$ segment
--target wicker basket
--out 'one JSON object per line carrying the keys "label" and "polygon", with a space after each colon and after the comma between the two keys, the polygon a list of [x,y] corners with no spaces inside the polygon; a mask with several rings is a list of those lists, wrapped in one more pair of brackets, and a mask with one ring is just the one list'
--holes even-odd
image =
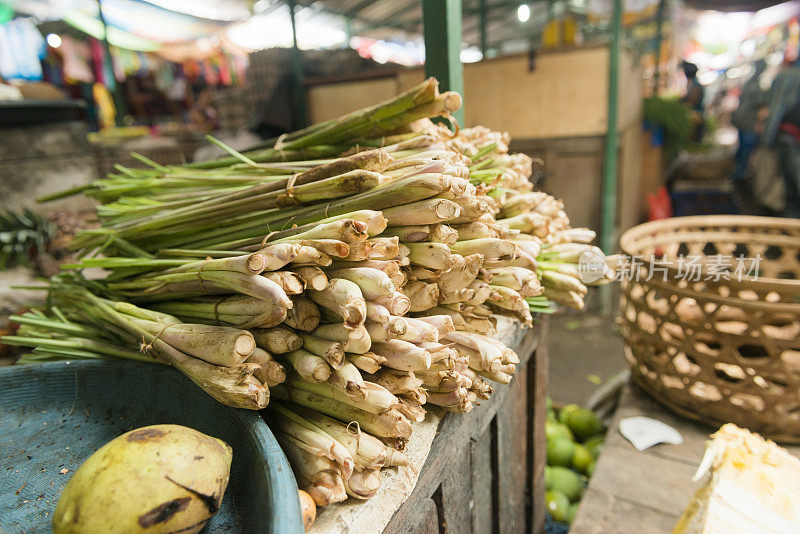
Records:
{"label": "wicker basket", "polygon": [[[625,232],[620,241],[624,253],[643,261],[632,265],[621,281],[621,331],[626,344],[625,353],[635,380],[664,405],[683,416],[713,424],[733,422],[782,442],[800,442],[800,220],[726,215],[677,218],[643,224]],[[736,266],[753,267],[753,263],[739,262],[738,257],[760,258],[757,277],[740,275]]]}

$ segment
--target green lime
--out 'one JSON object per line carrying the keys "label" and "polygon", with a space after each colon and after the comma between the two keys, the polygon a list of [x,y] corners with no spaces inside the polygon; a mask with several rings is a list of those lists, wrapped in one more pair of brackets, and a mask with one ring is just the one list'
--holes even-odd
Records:
{"label": "green lime", "polygon": [[583,445],[590,453],[595,460],[598,458],[602,450],[604,442],[604,435],[597,435],[590,438],[583,443]]}
{"label": "green lime", "polygon": [[554,439],[561,438],[567,439],[571,441],[575,441],[573,435],[569,428],[565,425],[557,422],[550,421],[546,421],[545,426],[546,439],[548,442]]}
{"label": "green lime", "polygon": [[568,498],[563,493],[556,491],[547,491],[545,496],[546,500],[547,509],[555,521],[561,522],[565,522],[568,520],[570,508],[570,503]]}
{"label": "green lime", "polygon": [[583,408],[579,408],[568,414],[566,422],[572,432],[579,440],[583,441],[602,432],[602,425],[597,417],[592,411]]}
{"label": "green lime", "polygon": [[[571,501],[579,499],[583,492],[584,488],[584,484],[580,476],[574,470],[564,467],[556,466],[546,467],[546,489],[561,492]],[[548,481],[548,470],[549,472],[549,484]]]}
{"label": "green lime", "polygon": [[546,420],[550,422],[557,423],[558,421],[557,416],[554,410],[550,409],[548,409],[546,413]]}
{"label": "green lime", "polygon": [[553,410],[553,407],[552,400],[550,397],[546,397],[546,407],[548,411]]}
{"label": "green lime", "polygon": [[562,408],[559,412],[559,421],[564,424],[567,424],[570,414],[577,410],[582,409],[576,404],[568,404]]}
{"label": "green lime", "polygon": [[568,523],[572,524],[577,516],[578,508],[580,504],[580,502],[575,502],[570,505],[570,508],[568,516]]}
{"label": "green lime", "polygon": [[590,478],[592,477],[596,466],[596,462],[593,462],[587,466],[586,470],[585,475]]}
{"label": "green lime", "polygon": [[594,463],[594,459],[590,452],[581,444],[576,444],[574,448],[574,452],[572,460],[572,468],[585,475],[589,465]]}
{"label": "green lime", "polygon": [[569,467],[571,464],[575,448],[575,443],[568,439],[564,438],[556,438],[547,442],[547,465]]}

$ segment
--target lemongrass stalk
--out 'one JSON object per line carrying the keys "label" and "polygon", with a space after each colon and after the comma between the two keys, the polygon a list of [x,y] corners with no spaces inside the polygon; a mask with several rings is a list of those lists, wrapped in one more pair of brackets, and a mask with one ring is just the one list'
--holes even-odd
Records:
{"label": "lemongrass stalk", "polygon": [[366,317],[366,304],[358,285],[348,280],[340,278],[333,278],[323,291],[308,290],[311,299],[318,304],[327,308],[343,318],[346,327],[354,328],[362,324]]}
{"label": "lemongrass stalk", "polygon": [[222,298],[218,297],[208,297],[201,300],[185,301],[168,301],[156,303],[151,305],[153,309],[186,318],[199,319],[216,323],[225,323],[242,328],[262,327],[267,328],[276,326],[287,318],[287,308],[271,300],[265,300],[243,295],[236,295]]}
{"label": "lemongrass stalk", "polygon": [[350,477],[355,466],[355,461],[349,450],[341,443],[322,429],[318,427],[300,415],[282,405],[276,403],[270,406],[267,412],[269,421],[274,429],[295,439],[305,445],[307,450],[311,449],[319,455],[324,456],[337,463],[344,479]]}
{"label": "lemongrass stalk", "polygon": [[415,343],[426,342],[438,342],[440,335],[438,328],[422,320],[406,317],[403,321],[406,326],[406,332],[397,334],[399,339]]}
{"label": "lemongrass stalk", "polygon": [[294,411],[311,424],[320,429],[347,448],[353,459],[356,466],[362,469],[377,469],[387,465],[405,465],[405,457],[400,453],[390,450],[378,439],[364,431],[362,431],[358,424],[346,424],[314,410],[302,407],[293,407]]}
{"label": "lemongrass stalk", "polygon": [[[421,342],[416,345],[431,353],[432,361],[433,362],[439,361],[451,355],[457,356],[457,353],[448,345],[437,342]],[[443,338],[446,334],[442,334]]]}
{"label": "lemongrass stalk", "polygon": [[346,491],[343,480],[340,473],[335,470],[324,470],[312,474],[308,477],[301,475],[298,477],[305,492],[309,494],[314,501],[316,505],[321,507],[336,503],[345,501],[347,497]]}
{"label": "lemongrass stalk", "polygon": [[440,392],[431,390],[427,390],[428,403],[437,405],[459,413],[467,413],[472,410],[473,405],[469,398],[468,391],[466,388],[458,388],[450,391]]}
{"label": "lemongrass stalk", "polygon": [[399,243],[399,249],[398,254],[396,259],[398,260],[401,266],[405,266],[410,265],[410,251],[409,247],[402,243]]}
{"label": "lemongrass stalk", "polygon": [[348,354],[347,359],[360,370],[369,374],[373,374],[379,370],[386,362],[386,359],[376,354],[369,352],[362,354]]}
{"label": "lemongrass stalk", "polygon": [[324,359],[306,350],[300,349],[285,354],[284,358],[289,362],[292,367],[304,380],[315,383],[327,381],[331,373],[331,369]]}
{"label": "lemongrass stalk", "polygon": [[338,465],[328,457],[315,453],[313,449],[305,445],[299,440],[283,432],[277,432],[276,436],[283,451],[287,456],[299,478],[308,482],[308,486],[305,489],[311,496],[319,507],[332,503],[345,501],[347,497],[339,470]]}
{"label": "lemongrass stalk", "polygon": [[445,224],[436,224],[431,226],[429,241],[439,243],[450,245],[455,243],[458,239],[458,232]]}
{"label": "lemongrass stalk", "polygon": [[353,398],[358,399],[365,400],[367,395],[367,387],[358,369],[355,365],[345,360],[338,369],[334,368],[328,381]]}
{"label": "lemongrass stalk", "polygon": [[593,230],[586,228],[569,228],[561,231],[562,236],[569,242],[587,244],[591,243],[596,238],[596,234]]}
{"label": "lemongrass stalk", "polygon": [[410,311],[415,312],[420,312],[435,307],[439,300],[440,293],[436,284],[431,284],[419,281],[409,281],[403,289],[403,291],[407,296],[410,302]]}
{"label": "lemongrass stalk", "polygon": [[339,368],[343,365],[345,356],[344,348],[342,343],[321,338],[306,334],[301,335],[303,343],[303,349],[316,355],[324,359],[329,365],[335,369]]}
{"label": "lemongrass stalk", "polygon": [[293,307],[289,309],[285,317],[284,323],[292,329],[309,332],[314,330],[318,326],[320,319],[320,310],[311,300],[304,297],[300,297],[293,300]]}
{"label": "lemongrass stalk", "polygon": [[[410,392],[399,398],[400,402],[395,409],[410,421],[419,423],[425,420],[426,411],[421,405],[427,402],[427,394],[423,388],[418,388]],[[387,465],[396,465],[392,462],[396,459],[391,455]]]}
{"label": "lemongrass stalk", "polygon": [[441,243],[407,243],[403,244],[409,249],[409,258],[412,264],[436,270],[443,270],[448,269],[453,266],[454,259],[448,245]]}
{"label": "lemongrass stalk", "polygon": [[484,370],[476,370],[476,373],[482,377],[499,383],[506,384],[510,383],[513,378],[514,377],[510,374],[505,373],[501,371],[492,372]]}
{"label": "lemongrass stalk", "polygon": [[369,259],[373,245],[370,241],[358,241],[350,244],[350,250],[348,256],[342,259],[342,261],[351,262],[362,262]]}
{"label": "lemongrass stalk", "polygon": [[260,368],[255,370],[253,374],[258,380],[269,387],[273,387],[285,381],[286,377],[286,370],[280,363],[276,362],[268,352],[260,348],[256,348],[246,360],[249,363],[257,364]]}
{"label": "lemongrass stalk", "polygon": [[488,271],[492,276],[490,281],[494,285],[504,286],[519,291],[524,287],[529,284],[532,279],[536,278],[536,274],[529,270],[519,267],[507,267],[499,269],[492,269]]}
{"label": "lemongrass stalk", "polygon": [[474,298],[476,293],[474,289],[468,288],[464,288],[448,293],[441,293],[438,300],[439,304],[443,305],[468,301]]}
{"label": "lemongrass stalk", "polygon": [[563,304],[579,310],[583,309],[585,304],[582,296],[576,292],[559,290],[554,288],[545,287],[543,296],[550,300],[559,304]]}
{"label": "lemongrass stalk", "polygon": [[494,296],[495,293],[490,284],[484,281],[475,279],[469,284],[467,288],[475,292],[471,298],[463,300],[463,302],[473,305],[478,305],[482,304]]}
{"label": "lemongrass stalk", "polygon": [[503,261],[508,260],[512,260],[516,254],[516,248],[513,242],[500,239],[492,238],[484,238],[465,241],[459,241],[449,247],[456,253],[464,255],[477,254],[482,254],[485,260]]}
{"label": "lemongrass stalk", "polygon": [[[442,271],[428,269],[417,265],[415,265],[410,267],[411,279],[414,280],[429,282],[434,282],[439,281],[441,277]],[[458,258],[462,258],[459,256],[457,256],[456,261],[458,261],[457,257]]]}
{"label": "lemongrass stalk", "polygon": [[[349,244],[343,241],[335,239],[305,239],[295,242],[302,247],[311,247],[328,256],[340,258],[349,256],[350,248]],[[292,263],[299,263],[299,260],[295,259]]]}
{"label": "lemongrass stalk", "polygon": [[324,290],[327,286],[328,282],[328,276],[319,267],[313,266],[302,266],[300,267],[295,267],[292,271],[304,281],[305,287],[318,291]]}
{"label": "lemongrass stalk", "polygon": [[441,391],[446,391],[456,389],[460,387],[464,387],[468,389],[472,384],[471,380],[458,372],[451,370],[446,371],[420,372],[415,373],[417,377],[425,388]]}
{"label": "lemongrass stalk", "polygon": [[400,265],[398,261],[394,260],[380,260],[369,259],[357,262],[353,261],[334,261],[329,269],[369,268],[377,269],[382,271],[391,277],[400,272]]}
{"label": "lemongrass stalk", "polygon": [[286,383],[289,383],[292,389],[300,389],[317,394],[350,406],[375,414],[380,414],[390,409],[393,405],[397,403],[397,398],[384,388],[376,384],[368,382],[364,382],[362,388],[365,394],[364,398],[353,398],[347,393],[327,382],[317,383],[313,383],[294,377],[290,377]]}
{"label": "lemongrass stalk", "polygon": [[348,280],[356,284],[359,288],[364,299],[370,300],[374,300],[378,298],[391,296],[396,290],[396,289],[389,276],[384,271],[368,267],[356,267],[345,269],[332,269],[327,272],[332,277]]}
{"label": "lemongrass stalk", "polygon": [[[461,344],[455,347],[461,355],[465,355],[470,359],[470,368],[484,370],[493,372],[499,370],[503,360],[503,353],[495,347],[485,342],[475,343],[470,346]],[[462,331],[447,335],[448,340],[459,339],[465,341],[469,341]]]}
{"label": "lemongrass stalk", "polygon": [[262,275],[280,286],[288,296],[301,294],[306,287],[304,281],[297,274],[287,271],[273,271],[263,273]]}
{"label": "lemongrass stalk", "polygon": [[255,328],[250,330],[254,338],[256,345],[273,354],[281,354],[300,349],[303,344],[302,338],[296,334],[293,330],[282,326],[279,326],[268,329],[260,328]]}
{"label": "lemongrass stalk", "polygon": [[497,286],[491,285],[493,292],[489,299],[489,302],[504,309],[515,310],[524,306],[527,310],[527,306],[522,296],[516,290],[502,286]]}
{"label": "lemongrass stalk", "polygon": [[553,288],[551,289],[567,292],[573,292],[582,296],[586,294],[588,291],[587,287],[576,277],[552,271],[546,270],[541,273],[542,278],[542,282],[546,289]]}
{"label": "lemongrass stalk", "polygon": [[425,241],[428,239],[430,232],[430,226],[426,225],[410,225],[404,221],[402,225],[394,226],[390,226],[380,235],[389,236],[396,236],[402,242],[420,242]]}
{"label": "lemongrass stalk", "polygon": [[183,373],[213,397],[224,404],[235,407],[250,409],[260,409],[266,406],[269,400],[269,390],[251,377],[259,365],[244,363],[234,366],[217,366],[189,356],[176,349],[167,343],[127,320],[119,313],[86,291],[82,291],[74,295],[84,298],[110,322],[134,336],[141,336],[144,344],[156,351],[164,359]]}
{"label": "lemongrass stalk", "polygon": [[[437,306],[428,310],[423,314],[426,316],[449,316],[451,319],[456,331],[465,329],[467,325],[462,314],[458,311],[442,306]],[[424,320],[426,318],[418,315],[419,318]]]}
{"label": "lemongrass stalk", "polygon": [[244,330],[229,327],[200,324],[190,324],[180,323],[167,325],[141,320],[136,320],[140,327],[184,353],[216,365],[231,366],[240,364],[246,360],[256,348],[256,344],[252,334]]}
{"label": "lemongrass stalk", "polygon": [[474,370],[468,368],[459,372],[464,376],[470,379],[472,385],[469,389],[475,393],[477,397],[484,400],[488,400],[493,392],[493,388],[484,378],[477,374]]}
{"label": "lemongrass stalk", "polygon": [[401,371],[393,369],[384,368],[379,371],[369,378],[393,394],[398,395],[412,391],[421,386],[422,386],[422,381],[416,377],[414,373],[410,371]]}
{"label": "lemongrass stalk", "polygon": [[364,469],[360,471],[355,471],[352,476],[344,480],[345,489],[348,495],[360,500],[367,500],[375,496],[380,487],[381,483],[380,471],[376,470]]}
{"label": "lemongrass stalk", "polygon": [[391,296],[385,297],[380,297],[372,300],[377,304],[381,305],[388,309],[392,315],[399,316],[405,315],[411,308],[411,303],[409,297],[399,291],[395,291]]}
{"label": "lemongrass stalk", "polygon": [[397,257],[399,250],[399,238],[395,236],[389,237],[382,236],[380,237],[371,237],[368,241],[373,246],[370,250],[370,258],[379,261],[387,261],[395,259]]}
{"label": "lemongrass stalk", "polygon": [[290,243],[301,242],[304,240],[310,240],[331,239],[349,243],[361,241],[367,238],[369,225],[359,220],[344,218],[327,222],[323,222],[316,224],[310,224],[305,227],[278,232],[274,236],[274,243],[280,243],[285,242]]}
{"label": "lemongrass stalk", "polygon": [[313,335],[320,338],[341,343],[346,352],[359,353],[364,353],[370,350],[371,341],[367,330],[361,325],[354,329],[347,328],[344,324],[341,323],[320,325],[314,330]]}
{"label": "lemongrass stalk", "polygon": [[298,254],[290,261],[294,265],[302,265],[329,266],[332,262],[331,256],[321,251],[316,247],[300,245]]}
{"label": "lemongrass stalk", "polygon": [[375,342],[372,347],[372,351],[386,359],[384,366],[403,371],[407,371],[424,370],[429,368],[431,364],[431,355],[425,350],[417,346],[412,343],[400,340],[391,340],[384,342]]}
{"label": "lemongrass stalk", "polygon": [[387,219],[390,226],[413,225],[426,225],[443,222],[458,217],[462,211],[456,202],[440,198],[431,198],[407,204],[400,205],[383,209],[383,214]]}
{"label": "lemongrass stalk", "polygon": [[431,314],[433,315],[428,315],[416,317],[415,320],[430,325],[438,331],[438,335],[436,341],[438,341],[438,338],[446,336],[447,334],[456,330],[455,324],[452,316],[448,314]]}
{"label": "lemongrass stalk", "polygon": [[389,320],[391,316],[390,312],[385,307],[380,305],[373,302],[367,301],[366,304],[367,320],[375,321],[380,324],[384,325],[388,324]]}
{"label": "lemongrass stalk", "polygon": [[491,226],[482,222],[473,222],[463,224],[453,225],[452,228],[457,231],[459,241],[471,240],[485,238],[497,238],[501,237],[497,231]]}

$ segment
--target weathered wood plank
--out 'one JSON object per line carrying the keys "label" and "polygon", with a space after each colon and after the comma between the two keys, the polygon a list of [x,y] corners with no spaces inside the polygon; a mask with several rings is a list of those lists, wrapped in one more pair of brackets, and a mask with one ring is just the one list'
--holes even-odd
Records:
{"label": "weathered wood plank", "polygon": [[538,345],[525,372],[528,376],[527,381],[527,398],[529,415],[527,434],[529,438],[528,446],[529,470],[529,484],[532,494],[528,502],[529,510],[529,530],[535,534],[543,534],[546,514],[545,499],[545,485],[544,470],[546,463],[546,438],[545,434],[546,406],[549,361],[548,354],[548,345],[549,323],[544,319],[539,325]]}
{"label": "weathered wood plank", "polygon": [[470,440],[471,453],[472,489],[472,530],[474,534],[488,534],[492,532],[493,518],[496,514],[493,505],[492,489],[494,484],[494,479],[492,455],[492,437],[491,428],[488,428],[476,438]]}
{"label": "weathered wood plank", "polygon": [[472,498],[471,477],[472,473],[470,455],[470,441],[452,444],[456,450],[453,463],[443,472],[442,489],[442,507],[444,527],[444,532],[456,534],[468,534],[471,530],[471,514],[470,505]]}
{"label": "weathered wood plank", "polygon": [[602,461],[598,462],[595,472],[590,482],[590,488],[638,505],[658,510],[683,510],[688,504],[694,492],[700,485],[690,482],[697,467],[677,461],[640,453],[634,450],[608,445],[603,448]]}
{"label": "weathered wood plank", "polygon": [[[519,353],[521,361],[517,371],[517,377],[509,386],[497,385],[491,398],[466,416],[446,413],[441,420],[427,459],[422,468],[414,490],[407,500],[397,509],[384,532],[390,534],[407,531],[403,525],[419,523],[419,507],[432,497],[442,483],[442,510],[447,508],[445,501],[448,496],[444,482],[451,470],[457,469],[463,450],[468,453],[466,465],[470,466],[469,455],[472,447],[467,444],[477,439],[486,432],[499,410],[513,410],[513,406],[505,406],[508,400],[516,396],[526,396],[527,388],[520,388],[519,376],[526,375],[526,383],[532,353],[539,348],[540,323],[532,329],[515,332],[513,338],[504,340]],[[473,502],[472,518],[467,514],[466,522],[455,526],[450,522],[444,525],[447,532],[468,532],[473,525],[474,509],[474,495],[470,487],[466,503]],[[500,518],[496,512],[499,507],[498,502],[508,498],[508,494],[502,494],[495,490],[492,495],[493,517],[497,518],[490,527],[492,532],[499,531]],[[518,509],[524,518],[525,491],[520,491],[520,498],[522,502]],[[523,422],[522,426],[516,425],[516,434],[526,433],[530,426]],[[471,486],[472,470],[467,468],[464,486]],[[526,439],[518,453],[524,457],[529,452]],[[541,420],[543,442],[544,403],[542,399]],[[513,531],[526,531],[526,520],[522,519],[521,528]],[[527,473],[524,477],[526,487],[533,476]],[[544,390],[540,396],[544,400]],[[545,379],[539,379],[543,384]],[[463,448],[458,444],[465,444]]]}
{"label": "weathered wood plank", "polygon": [[629,503],[599,491],[593,491],[585,495],[581,502],[578,516],[570,529],[570,534],[669,534],[677,521],[678,517],[656,510]]}

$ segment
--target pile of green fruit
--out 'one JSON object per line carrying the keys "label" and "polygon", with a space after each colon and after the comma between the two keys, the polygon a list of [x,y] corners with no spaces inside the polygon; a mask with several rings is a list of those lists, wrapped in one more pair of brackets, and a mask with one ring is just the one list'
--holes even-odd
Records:
{"label": "pile of green fruit", "polygon": [[571,523],[575,516],[588,479],[592,476],[597,458],[602,448],[604,438],[602,424],[596,415],[590,410],[571,403],[556,411],[548,397],[547,402],[546,438],[547,442],[547,464],[545,471],[547,508],[553,519],[558,522]]}

